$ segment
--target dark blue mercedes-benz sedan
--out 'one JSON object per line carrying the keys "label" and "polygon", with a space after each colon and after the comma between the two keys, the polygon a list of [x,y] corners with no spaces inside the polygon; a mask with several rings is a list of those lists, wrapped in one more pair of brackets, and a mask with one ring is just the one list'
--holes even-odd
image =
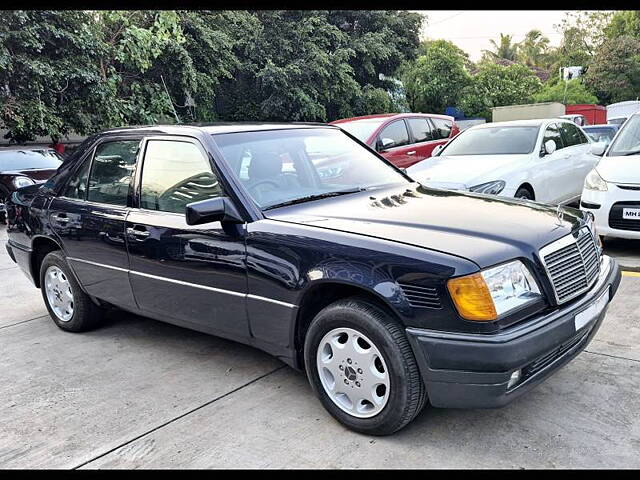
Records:
{"label": "dark blue mercedes-benz sedan", "polygon": [[425,188],[338,127],[315,124],[220,124],[205,126],[136,127],[111,130],[88,138],[45,184],[20,188],[8,202],[8,253],[41,291],[52,320],[63,330],[77,332],[97,327],[106,308],[116,308],[256,346],[305,371],[325,409],[349,428],[370,434],[388,435],[409,423],[428,401],[434,407],[484,408],[504,405],[536,385],[583,350],[596,333],[621,280],[618,264],[603,253],[591,217],[577,210],[482,195]]}

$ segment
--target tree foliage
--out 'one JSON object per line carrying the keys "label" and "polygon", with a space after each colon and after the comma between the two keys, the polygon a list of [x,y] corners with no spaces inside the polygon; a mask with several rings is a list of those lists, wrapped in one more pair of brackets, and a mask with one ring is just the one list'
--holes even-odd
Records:
{"label": "tree foliage", "polygon": [[491,108],[499,106],[532,103],[534,95],[540,91],[542,84],[536,75],[526,66],[519,64],[514,64],[507,66],[490,63],[481,65],[470,86],[465,90],[461,105],[467,116],[480,116],[491,119]]}
{"label": "tree foliage", "polygon": [[423,48],[424,54],[418,57],[415,62],[405,67],[402,77],[406,90],[410,108],[414,111],[431,112],[443,112],[446,106],[457,104],[463,91],[471,82],[471,77],[465,66],[468,61],[466,54],[450,42],[443,40],[438,40],[427,43]]}
{"label": "tree foliage", "polygon": [[534,95],[535,102],[559,102],[565,104],[594,104],[598,103],[598,98],[592,93],[588,89],[580,78],[576,78],[568,81],[554,84],[546,84],[540,92]]}
{"label": "tree foliage", "polygon": [[606,103],[611,103],[628,100],[636,100],[640,95],[640,39],[629,36],[622,36],[605,41],[596,53],[592,64],[585,76],[585,82],[596,94],[600,100]]}
{"label": "tree foliage", "polygon": [[393,78],[402,62],[411,61],[417,54],[422,15],[404,11],[106,11],[0,11],[0,125],[9,130],[9,137],[17,142],[44,135],[56,140],[73,131],[82,135],[113,126],[173,121],[253,120],[326,121],[363,112],[380,113],[401,105]]}

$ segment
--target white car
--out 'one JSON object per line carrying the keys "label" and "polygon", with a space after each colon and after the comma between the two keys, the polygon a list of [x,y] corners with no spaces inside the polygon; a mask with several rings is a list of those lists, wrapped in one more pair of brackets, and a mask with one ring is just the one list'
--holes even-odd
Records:
{"label": "white car", "polygon": [[640,113],[636,113],[625,122],[610,144],[605,154],[597,165],[586,177],[580,205],[582,210],[592,212],[595,218],[596,229],[601,236],[634,239],[640,239]]}
{"label": "white car", "polygon": [[434,150],[436,155],[407,169],[407,173],[418,182],[431,187],[460,190],[533,200],[554,204],[575,202],[580,196],[585,177],[595,166],[604,150],[604,145],[593,143],[577,125],[567,120],[557,118],[489,123],[472,127],[461,133],[439,150]]}

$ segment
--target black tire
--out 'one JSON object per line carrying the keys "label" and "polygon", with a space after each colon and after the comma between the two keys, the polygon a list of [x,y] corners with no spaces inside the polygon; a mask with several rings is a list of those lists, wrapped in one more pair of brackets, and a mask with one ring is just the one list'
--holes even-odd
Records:
{"label": "black tire", "polygon": [[[389,435],[404,427],[415,418],[425,405],[427,398],[426,390],[414,355],[403,329],[385,310],[363,298],[354,297],[338,301],[326,307],[315,316],[306,335],[304,349],[305,367],[311,386],[323,405],[333,417],[352,430],[369,435]],[[319,377],[316,361],[316,353],[322,338],[334,328],[350,328],[362,333],[373,342],[382,355],[388,371],[390,381],[389,396],[386,404],[382,410],[371,418],[359,418],[344,411],[336,405],[326,392]]]}
{"label": "black tire", "polygon": [[535,197],[533,193],[529,188],[522,186],[516,191],[515,196],[515,198],[520,199],[531,200],[535,200]]}
{"label": "black tire", "polygon": [[[69,267],[66,261],[64,254],[60,251],[52,251],[45,256],[42,262],[40,270],[40,287],[43,298],[48,311],[55,324],[61,329],[70,332],[81,332],[90,330],[96,327],[101,321],[104,314],[104,310],[96,305],[80,287]],[[69,320],[65,321],[54,312],[47,296],[45,285],[45,274],[50,266],[55,266],[62,270],[69,284],[73,297],[73,314]]]}

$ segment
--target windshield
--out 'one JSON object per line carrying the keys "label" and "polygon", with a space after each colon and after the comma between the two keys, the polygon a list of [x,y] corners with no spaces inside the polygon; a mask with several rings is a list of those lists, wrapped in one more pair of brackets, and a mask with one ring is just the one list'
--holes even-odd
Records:
{"label": "windshield", "polygon": [[442,151],[440,156],[485,155],[514,154],[527,154],[533,151],[539,130],[538,126],[497,126],[466,130],[453,139]]}
{"label": "windshield", "polygon": [[24,170],[31,169],[57,169],[62,163],[61,157],[54,151],[45,149],[39,150],[20,150],[12,149],[10,150],[0,151],[0,171]]}
{"label": "windshield", "polygon": [[607,153],[607,156],[621,156],[635,154],[640,154],[640,115],[634,115],[627,120],[616,138],[611,145]]}
{"label": "windshield", "polygon": [[608,143],[612,140],[615,135],[615,130],[612,128],[601,127],[597,128],[583,128],[584,132],[595,142],[603,142]]}
{"label": "windshield", "polygon": [[326,128],[302,128],[296,129],[214,134],[214,139],[234,173],[258,205],[265,209],[288,203],[296,203],[326,196],[351,193],[362,190],[410,182],[400,172],[338,130]]}
{"label": "windshield", "polygon": [[378,127],[387,119],[385,118],[377,118],[375,119],[365,119],[336,124],[338,126],[357,138],[361,141],[366,143],[367,141]]}

